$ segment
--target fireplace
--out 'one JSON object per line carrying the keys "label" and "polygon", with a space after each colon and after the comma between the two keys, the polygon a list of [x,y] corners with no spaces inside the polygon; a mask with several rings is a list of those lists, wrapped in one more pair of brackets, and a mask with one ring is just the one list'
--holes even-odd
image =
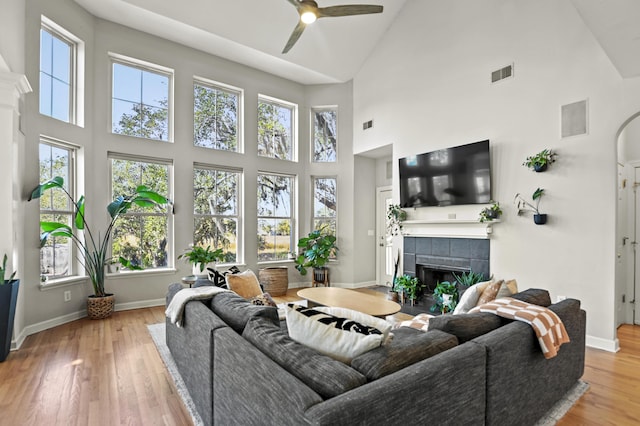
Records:
{"label": "fireplace", "polygon": [[403,259],[404,273],[417,277],[428,287],[424,290],[428,293],[433,292],[437,282],[447,281],[451,282],[455,280],[453,273],[458,275],[464,272],[472,271],[476,273],[482,273],[487,280],[490,276],[489,266],[490,248],[489,239],[457,238],[415,237],[404,237],[404,254]]}

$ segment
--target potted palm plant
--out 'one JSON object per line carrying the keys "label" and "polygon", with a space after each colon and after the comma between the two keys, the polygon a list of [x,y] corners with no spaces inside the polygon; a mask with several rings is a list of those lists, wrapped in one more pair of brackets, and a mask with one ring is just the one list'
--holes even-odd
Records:
{"label": "potted palm plant", "polygon": [[539,210],[539,204],[544,193],[544,189],[537,188],[532,195],[532,199],[535,204],[530,203],[521,196],[520,193],[517,193],[514,199],[515,204],[516,203],[518,211],[517,210],[518,215],[522,214],[527,211],[531,211],[533,214],[534,223],[538,225],[544,225],[547,221],[547,214],[541,214]]}
{"label": "potted palm plant", "polygon": [[15,278],[15,270],[7,279],[6,275],[7,271],[6,267],[7,259],[6,253],[3,258],[2,266],[0,269],[0,362],[4,362],[10,351],[17,300],[20,281]]}
{"label": "potted palm plant", "polygon": [[[69,238],[79,250],[79,259],[92,283],[94,294],[88,297],[87,304],[87,314],[92,319],[102,319],[111,315],[114,307],[114,295],[105,292],[105,272],[111,259],[108,257],[111,234],[119,218],[134,205],[144,208],[163,206],[169,201],[163,196],[142,185],[137,187],[132,194],[119,196],[106,207],[111,220],[103,233],[94,234],[86,221],[85,210],[85,198],[83,194],[77,201],[65,188],[63,178],[58,176],[37,186],[31,193],[29,200],[38,199],[48,190],[62,190],[72,203],[75,214],[71,226],[65,223],[40,221],[40,227],[42,232],[40,238],[42,248],[50,237],[60,237]],[[119,262],[125,266],[133,267],[132,262],[120,256]]]}
{"label": "potted palm plant", "polygon": [[328,268],[325,266],[329,260],[335,256],[338,249],[336,245],[336,237],[330,234],[324,233],[320,230],[314,230],[305,237],[299,239],[298,246],[300,253],[295,260],[296,268],[302,275],[306,275],[308,267],[313,268],[313,284],[322,283],[328,286]]}

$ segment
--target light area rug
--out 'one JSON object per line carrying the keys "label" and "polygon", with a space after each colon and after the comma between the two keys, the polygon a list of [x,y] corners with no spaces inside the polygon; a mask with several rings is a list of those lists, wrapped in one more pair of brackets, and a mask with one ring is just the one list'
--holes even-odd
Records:
{"label": "light area rug", "polygon": [[[199,415],[184,383],[182,378],[179,373],[171,354],[166,344],[165,333],[165,323],[148,325],[149,332],[164,363],[173,379],[178,393],[182,399],[184,404],[191,416],[195,426],[201,426],[203,423]],[[558,401],[535,426],[553,426],[565,415],[583,394],[587,391],[589,387],[588,383],[580,380],[565,395],[562,400]]]}

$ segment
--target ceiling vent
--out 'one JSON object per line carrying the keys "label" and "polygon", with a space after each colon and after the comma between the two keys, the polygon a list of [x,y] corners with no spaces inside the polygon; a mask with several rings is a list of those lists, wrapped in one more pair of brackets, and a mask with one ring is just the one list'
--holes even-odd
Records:
{"label": "ceiling vent", "polygon": [[513,65],[508,65],[508,66],[492,72],[491,75],[491,82],[494,83],[503,80],[507,78],[513,77]]}

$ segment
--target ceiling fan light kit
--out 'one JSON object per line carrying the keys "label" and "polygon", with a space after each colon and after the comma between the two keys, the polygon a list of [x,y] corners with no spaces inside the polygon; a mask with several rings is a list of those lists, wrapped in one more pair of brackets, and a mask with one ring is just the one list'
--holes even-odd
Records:
{"label": "ceiling fan light kit", "polygon": [[332,6],[320,8],[314,0],[288,0],[296,9],[300,16],[300,20],[294,29],[282,52],[284,54],[290,50],[300,37],[307,24],[310,24],[323,17],[336,17],[369,14],[382,13],[384,6],[374,5],[352,5]]}

